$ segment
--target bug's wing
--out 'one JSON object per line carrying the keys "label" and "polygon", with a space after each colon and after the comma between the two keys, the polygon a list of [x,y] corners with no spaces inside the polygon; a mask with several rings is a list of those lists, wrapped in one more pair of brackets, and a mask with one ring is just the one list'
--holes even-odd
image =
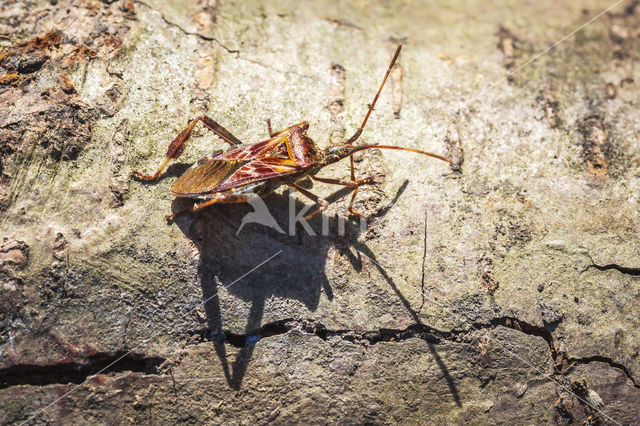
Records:
{"label": "bug's wing", "polygon": [[299,173],[305,170],[288,161],[276,158],[264,158],[251,161],[245,164],[239,168],[226,179],[222,184],[215,188],[215,191],[222,191],[247,184]]}
{"label": "bug's wing", "polygon": [[177,197],[182,197],[206,194],[213,191],[247,163],[247,161],[208,159],[208,161],[199,161],[196,166],[189,169],[172,184],[171,189],[172,194]]}
{"label": "bug's wing", "polygon": [[179,197],[190,197],[202,195],[214,192],[220,192],[248,184],[265,181],[270,179],[299,173],[304,171],[291,160],[272,156],[279,146],[284,146],[289,135],[285,133],[264,141],[249,145],[235,146],[220,153],[215,151],[213,158],[207,157],[200,160],[195,167],[191,168],[175,181],[171,188],[173,195]]}
{"label": "bug's wing", "polygon": [[262,158],[266,156],[280,145],[284,143],[289,136],[287,135],[280,135],[273,138],[260,142],[248,145],[234,146],[215,156],[216,159],[233,160],[243,160],[247,161]]}

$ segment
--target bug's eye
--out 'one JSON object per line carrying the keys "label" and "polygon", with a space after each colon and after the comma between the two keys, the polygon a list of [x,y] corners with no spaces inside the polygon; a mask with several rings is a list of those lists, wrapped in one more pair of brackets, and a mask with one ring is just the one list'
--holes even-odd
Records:
{"label": "bug's eye", "polygon": [[305,141],[310,148],[315,149],[315,144],[313,140],[309,137],[305,137]]}

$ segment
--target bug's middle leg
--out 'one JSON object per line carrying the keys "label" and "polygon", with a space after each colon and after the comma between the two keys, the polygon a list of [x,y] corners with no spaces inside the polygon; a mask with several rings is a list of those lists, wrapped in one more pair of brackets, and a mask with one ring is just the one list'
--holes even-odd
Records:
{"label": "bug's middle leg", "polygon": [[304,215],[304,220],[308,220],[318,215],[323,213],[328,208],[329,202],[325,200],[306,190],[298,185],[294,184],[288,184],[289,187],[293,187],[302,194],[309,198],[321,206],[314,212],[305,216]]}
{"label": "bug's middle leg", "polygon": [[256,200],[260,195],[250,192],[240,193],[233,191],[224,191],[224,192],[213,194],[211,198],[199,204],[195,204],[190,208],[182,210],[166,216],[167,220],[171,221],[177,216],[188,213],[194,213],[204,208],[214,204],[221,204],[244,203]]}
{"label": "bug's middle leg", "polygon": [[[374,177],[369,177],[361,179],[346,180],[326,178],[322,178],[313,176],[311,178],[316,181],[331,184],[340,185],[353,188],[354,189],[351,198],[348,208],[348,211],[353,215],[357,217],[361,217],[361,214],[353,209],[353,205],[360,185],[370,182]],[[354,177],[352,172],[352,178]]]}
{"label": "bug's middle leg", "polygon": [[196,124],[200,121],[222,139],[231,145],[240,145],[243,143],[222,126],[206,115],[202,115],[192,120],[186,128],[176,136],[176,137],[170,144],[167,151],[166,158],[156,172],[152,175],[143,174],[137,171],[132,171],[132,176],[142,180],[157,180],[162,174],[170,160],[179,158],[184,151],[186,147],[187,142],[191,136]]}

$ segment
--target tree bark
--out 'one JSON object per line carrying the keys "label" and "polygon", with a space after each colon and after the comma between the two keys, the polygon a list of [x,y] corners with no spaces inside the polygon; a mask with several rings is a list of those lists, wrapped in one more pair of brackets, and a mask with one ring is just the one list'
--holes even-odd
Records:
{"label": "tree bark", "polygon": [[[638,422],[640,399],[640,322],[636,307],[640,293],[640,147],[638,137],[640,2],[628,0],[598,17],[612,3],[601,0],[526,3],[511,1],[294,2],[138,1],[4,1],[0,7],[0,237],[0,423],[193,423],[340,422],[501,423]],[[375,177],[360,189],[355,206],[365,220],[345,219],[351,190],[318,183],[308,190],[332,203],[326,214],[309,222],[313,236],[290,220],[312,202],[282,189],[264,200],[279,229],[247,221],[253,205],[217,205],[167,224],[164,216],[191,204],[171,197],[170,184],[197,160],[227,145],[205,129],[197,130],[184,153],[155,184],[129,179],[133,169],[153,173],[162,161],[170,141],[195,117],[206,113],[246,144],[268,139],[266,119],[278,130],[307,119],[310,135],[322,149],[340,143],[358,129],[398,43],[404,48],[359,142],[402,146],[447,155],[452,165],[408,152],[375,150],[356,154],[356,178]],[[348,179],[348,160],[323,169],[318,176]]]}

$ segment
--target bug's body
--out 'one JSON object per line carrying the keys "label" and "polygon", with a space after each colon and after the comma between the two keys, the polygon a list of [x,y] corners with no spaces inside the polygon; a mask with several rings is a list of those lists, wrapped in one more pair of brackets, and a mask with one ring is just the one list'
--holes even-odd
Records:
{"label": "bug's body", "polygon": [[[187,211],[194,211],[209,205],[219,203],[237,203],[250,201],[255,198],[267,195],[280,186],[285,184],[294,188],[320,205],[320,209],[306,217],[307,219],[323,212],[328,206],[327,202],[297,185],[296,182],[308,176],[317,181],[355,188],[348,209],[353,214],[359,216],[352,207],[359,185],[368,182],[370,178],[356,180],[353,167],[353,153],[364,149],[377,148],[406,150],[431,156],[446,161],[450,161],[438,155],[418,150],[393,146],[375,145],[351,145],[359,137],[377,100],[400,50],[399,46],[376,95],[360,128],[345,144],[322,151],[317,148],[313,140],[305,134],[310,126],[305,120],[279,132],[273,132],[268,121],[270,139],[252,144],[243,144],[229,132],[209,117],[201,116],[192,121],[170,144],[165,161],[154,175],[145,175],[133,171],[134,176],[143,180],[154,180],[160,177],[168,162],[179,157],[186,147],[186,143],[198,121],[202,121],[204,125],[232,146],[225,150],[218,151],[200,160],[173,183],[171,191],[174,196],[201,200],[203,203],[191,209],[171,215],[170,218]],[[320,178],[315,176],[319,170],[346,157],[351,159],[351,180],[344,180]]]}
{"label": "bug's body", "polygon": [[[223,151],[216,152],[213,156],[200,160],[196,167],[182,175],[172,186],[172,193],[176,196],[190,196],[194,191],[193,186],[206,187],[208,192],[219,192],[246,185],[260,182],[264,184],[279,178],[290,180],[299,174],[309,170],[318,164],[319,156],[312,142],[304,141],[304,135],[309,125],[305,122],[288,129],[284,132],[265,141],[249,145],[236,146]],[[293,149],[305,145],[311,148],[301,152],[298,158],[294,156],[294,160],[288,158],[287,143],[291,144]],[[212,169],[216,171],[215,177],[220,179],[215,182],[203,182],[213,173]]]}

